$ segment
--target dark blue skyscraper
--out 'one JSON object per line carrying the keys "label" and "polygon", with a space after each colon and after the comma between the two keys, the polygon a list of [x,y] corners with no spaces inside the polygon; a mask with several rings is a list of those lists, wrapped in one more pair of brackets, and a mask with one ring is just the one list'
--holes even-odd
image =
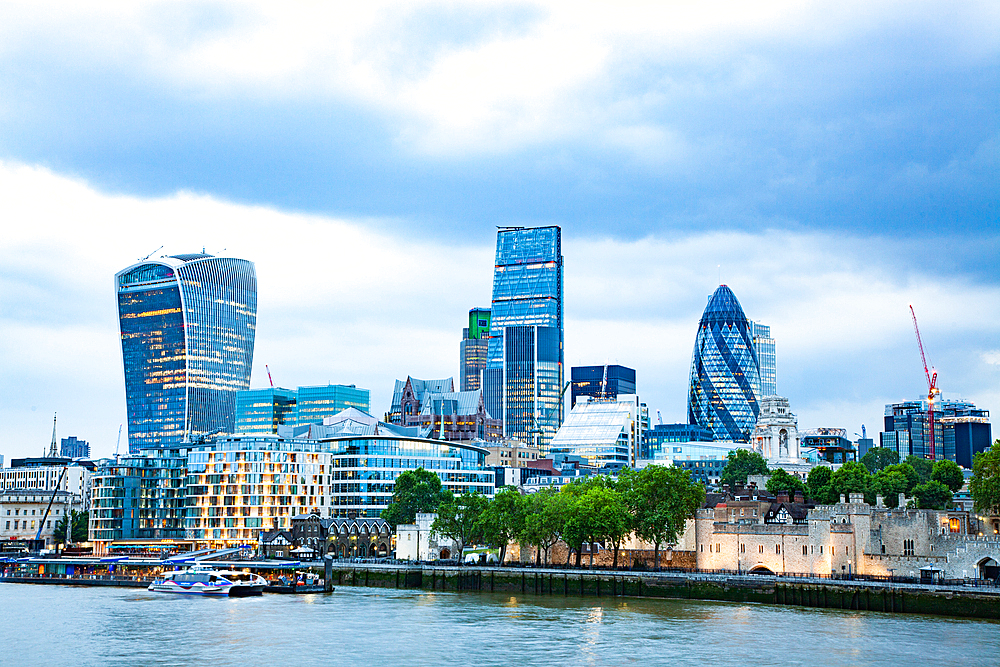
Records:
{"label": "dark blue skyscraper", "polygon": [[539,444],[545,447],[558,429],[563,417],[562,390],[564,371],[563,338],[563,258],[561,252],[561,229],[556,226],[535,228],[502,228],[498,231],[487,367],[484,374],[486,408],[490,415],[503,420],[503,435],[531,443],[537,434]]}
{"label": "dark blue skyscraper", "polygon": [[759,413],[758,393],[760,386],[758,359],[749,322],[732,290],[722,284],[712,295],[699,323],[691,368],[688,403],[688,422],[710,429],[716,440],[731,440],[737,442],[749,442]]}
{"label": "dark blue skyscraper", "polygon": [[116,274],[116,282],[125,378],[130,454],[142,449],[179,443],[189,436],[220,430],[228,432],[234,431],[236,390],[249,388],[256,318],[256,278],[253,264],[247,260],[216,257],[205,254],[188,254],[143,261]]}

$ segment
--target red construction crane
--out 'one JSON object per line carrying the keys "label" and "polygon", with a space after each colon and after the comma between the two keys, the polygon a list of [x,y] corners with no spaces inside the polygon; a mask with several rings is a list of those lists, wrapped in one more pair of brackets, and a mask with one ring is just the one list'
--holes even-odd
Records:
{"label": "red construction crane", "polygon": [[274,387],[273,380],[270,373],[269,368],[267,364],[265,364],[265,368],[267,372],[269,380],[270,385],[272,388]]}
{"label": "red construction crane", "polygon": [[936,460],[934,422],[934,402],[940,391],[936,385],[937,379],[937,371],[932,367],[928,368],[927,362],[914,310],[912,305],[910,305],[911,315],[925,374],[925,376],[928,386],[928,393],[927,397],[928,403],[928,421],[930,437],[929,442],[929,452],[931,460]]}

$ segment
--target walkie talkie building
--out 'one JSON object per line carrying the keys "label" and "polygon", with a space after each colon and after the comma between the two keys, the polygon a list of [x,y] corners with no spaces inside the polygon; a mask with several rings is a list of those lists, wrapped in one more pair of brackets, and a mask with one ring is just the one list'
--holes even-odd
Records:
{"label": "walkie talkie building", "polygon": [[537,228],[500,228],[497,240],[489,345],[483,383],[486,409],[492,417],[503,419],[503,435],[529,443],[537,442],[544,449],[563,421],[562,392],[564,373],[563,332],[563,258],[561,252],[561,230],[557,225]]}
{"label": "walkie talkie building", "polygon": [[180,443],[187,437],[218,431],[234,431],[236,391],[249,388],[256,321],[256,278],[253,262],[198,253],[142,261],[115,274],[123,357],[128,421],[129,450],[133,455],[141,450]]}
{"label": "walkie talkie building", "polygon": [[730,440],[736,442],[749,442],[754,430],[759,412],[758,392],[760,387],[759,364],[749,321],[731,289],[722,284],[712,295],[699,323],[691,367],[688,404],[688,422],[711,430],[715,440]]}

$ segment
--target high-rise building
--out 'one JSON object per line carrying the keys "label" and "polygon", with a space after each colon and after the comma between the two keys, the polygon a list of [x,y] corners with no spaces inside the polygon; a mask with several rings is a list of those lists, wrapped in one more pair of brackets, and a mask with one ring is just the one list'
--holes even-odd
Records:
{"label": "high-rise building", "polygon": [[368,389],[359,388],[354,385],[340,385],[331,384],[315,386],[299,386],[296,395],[295,418],[295,425],[299,426],[313,423],[322,422],[325,418],[333,416],[348,408],[355,408],[364,412],[368,412],[370,408],[370,393]]}
{"label": "high-rise building", "polygon": [[[988,410],[979,409],[971,402],[960,400],[942,400],[935,403],[934,426],[935,454],[937,459],[947,459],[971,470],[974,455],[989,448],[993,444]],[[902,459],[909,455],[930,458],[930,430],[926,399],[885,405],[884,431],[880,433],[880,446],[897,452]]]}
{"label": "high-rise building", "polygon": [[634,466],[639,458],[646,426],[642,413],[642,404],[638,396],[621,394],[614,400],[608,400],[584,398],[574,406],[549,445],[551,455],[581,456],[591,465],[618,468],[625,466]]}
{"label": "high-rise building", "polygon": [[758,394],[759,399],[768,396],[777,395],[776,378],[776,365],[775,342],[771,335],[770,326],[750,321],[751,330],[754,346],[757,353],[760,384]]}
{"label": "high-rise building", "polygon": [[610,364],[598,366],[580,366],[571,368],[571,409],[576,404],[578,397],[587,396],[599,399],[615,399],[619,394],[628,395],[636,393],[635,370],[624,366]]}
{"label": "high-rise building", "polygon": [[561,230],[557,225],[537,228],[508,227],[498,230],[492,304],[492,317],[484,382],[486,409],[494,418],[502,419],[504,436],[526,442],[536,442],[544,451],[561,424],[563,417],[564,352],[563,345],[563,260],[561,252]]}
{"label": "high-rise building", "polygon": [[267,388],[242,390],[237,393],[236,404],[236,419],[235,432],[240,434],[257,435],[277,433],[277,427],[283,425],[294,426],[297,391],[275,387]]}
{"label": "high-rise building", "polygon": [[61,439],[60,450],[59,456],[70,458],[90,458],[90,445],[87,441],[81,440],[74,436]]}
{"label": "high-rise building", "polygon": [[487,309],[476,308],[469,311],[469,327],[463,329],[463,337],[460,347],[460,383],[461,391],[474,391],[482,388],[482,374],[486,366],[491,316],[491,310]]}
{"label": "high-rise building", "polygon": [[711,429],[715,439],[746,443],[750,441],[759,411],[758,393],[760,386],[758,359],[750,329],[750,324],[734,293],[725,285],[720,285],[713,294],[699,322],[691,367],[688,403],[688,422]]}
{"label": "high-rise building", "polygon": [[235,392],[249,387],[256,320],[256,278],[253,264],[247,260],[196,253],[140,261],[115,275],[124,367],[130,452],[179,443],[191,436],[219,431],[232,432],[235,426]]}

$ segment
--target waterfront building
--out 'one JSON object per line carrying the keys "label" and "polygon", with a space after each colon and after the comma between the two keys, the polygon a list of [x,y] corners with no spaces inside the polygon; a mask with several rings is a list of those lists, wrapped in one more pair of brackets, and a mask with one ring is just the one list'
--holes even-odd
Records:
{"label": "waterfront building", "polygon": [[635,370],[624,366],[611,364],[602,366],[580,366],[571,368],[571,408],[576,405],[578,398],[586,396],[598,399],[616,399],[619,394],[628,395],[636,394],[636,385]]}
{"label": "waterfront building", "polygon": [[295,424],[296,391],[277,387],[237,391],[235,433],[255,435],[277,433],[278,426]]}
{"label": "waterfront building", "polygon": [[434,394],[451,393],[455,391],[453,377],[436,380],[422,380],[408,376],[405,381],[396,380],[391,406],[385,420],[388,423],[403,426],[415,426],[419,421],[419,415],[424,404],[426,395],[430,393]]}
{"label": "waterfront building", "polygon": [[[987,449],[993,444],[988,410],[979,409],[972,402],[961,400],[941,400],[935,403],[934,426],[935,454],[937,458],[950,460],[965,468],[971,469],[974,455]],[[927,412],[927,400],[919,400],[885,405],[884,431],[880,433],[880,446],[896,451],[902,459],[909,455],[930,458],[930,430]]]}
{"label": "waterfront building", "polygon": [[486,367],[491,317],[491,309],[475,308],[469,311],[469,326],[463,329],[463,336],[460,346],[460,385],[461,391],[471,391],[482,389],[482,374]]}
{"label": "waterfront building", "polygon": [[710,429],[715,439],[750,442],[759,410],[758,392],[760,385],[758,360],[750,329],[750,324],[732,290],[721,284],[713,294],[699,322],[691,366],[688,401],[688,422]]}
{"label": "waterfront building", "polygon": [[396,536],[389,523],[380,518],[335,518],[322,520],[327,527],[327,534],[324,552],[336,558],[384,558],[394,554],[396,547]]}
{"label": "waterfront building", "polygon": [[857,451],[852,443],[846,436],[846,430],[839,428],[821,427],[800,431],[800,449],[802,456],[814,463],[823,462],[838,464],[858,460]]}
{"label": "waterfront building", "polygon": [[758,360],[759,378],[759,385],[757,394],[759,399],[777,394],[776,379],[776,363],[775,342],[771,335],[770,326],[751,321],[750,326],[753,341]]}
{"label": "waterfront building", "polygon": [[396,559],[401,560],[416,561],[445,560],[459,557],[458,545],[452,540],[436,533],[430,528],[437,517],[437,513],[416,513],[415,524],[401,524],[396,527],[395,541],[396,545]]}
{"label": "waterfront building", "polygon": [[537,442],[544,452],[563,421],[564,363],[563,338],[563,259],[561,249],[561,230],[557,225],[537,228],[509,227],[498,230],[494,274],[491,326],[484,382],[486,409],[489,414],[502,421],[504,437]]}
{"label": "waterfront building", "polygon": [[70,436],[61,440],[59,456],[67,458],[79,458],[90,459],[90,445],[87,441],[81,440],[74,436]]}
{"label": "waterfront building", "polygon": [[553,455],[561,454],[581,457],[593,466],[634,467],[639,457],[644,431],[640,399],[635,395],[620,395],[614,400],[597,400],[589,398],[582,400],[573,408],[549,445],[548,451]]}
{"label": "waterfront building", "polygon": [[25,542],[37,539],[44,540],[44,548],[53,548],[57,543],[64,542],[66,535],[55,535],[56,523],[72,511],[85,511],[82,495],[63,490],[45,491],[37,489],[13,488],[0,491],[0,542],[12,541]]}
{"label": "waterfront building", "polygon": [[[753,439],[753,449],[767,460],[770,469],[782,468],[787,472],[804,479],[813,466],[807,463],[802,457],[800,440],[796,415],[791,412],[789,400],[781,396],[769,395],[762,399]],[[822,447],[825,455],[830,447],[826,440],[812,440],[811,446]],[[844,462],[840,460],[830,462]]]}
{"label": "waterfront building", "polygon": [[124,368],[130,454],[150,447],[171,446],[195,435],[235,430],[235,393],[249,387],[256,320],[256,278],[253,264],[247,260],[196,253],[140,261],[115,275]]}
{"label": "waterfront building", "polygon": [[21,489],[31,491],[48,491],[61,490],[80,498],[85,511],[90,509],[92,477],[95,464],[89,461],[77,461],[72,459],[59,457],[41,457],[39,458],[13,459],[11,468],[0,469],[0,490],[7,491]]}
{"label": "waterfront building", "polygon": [[507,439],[502,441],[489,443],[482,445],[487,449],[488,453],[486,460],[486,465],[492,468],[504,466],[515,468],[535,467],[535,462],[542,458],[541,450],[535,445]]}
{"label": "waterfront building", "polygon": [[646,434],[641,458],[645,460],[656,458],[657,454],[665,449],[668,443],[683,442],[712,442],[713,434],[711,430],[698,424],[658,424],[649,429]]}

